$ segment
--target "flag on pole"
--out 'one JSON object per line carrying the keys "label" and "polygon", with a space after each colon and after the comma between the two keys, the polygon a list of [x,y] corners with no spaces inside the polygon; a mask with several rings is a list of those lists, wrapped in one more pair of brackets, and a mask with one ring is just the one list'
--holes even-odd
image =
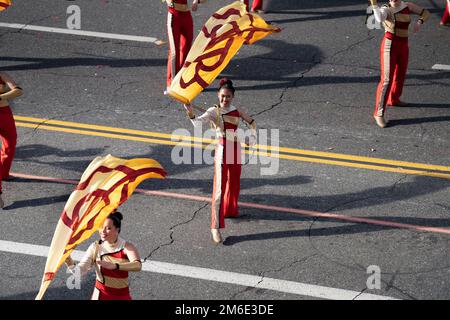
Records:
{"label": "flag on pole", "polygon": [[173,80],[167,92],[171,97],[183,103],[189,103],[214,80],[227,65],[243,44],[251,44],[275,32],[282,31],[278,28],[268,24],[257,14],[247,12],[245,4],[239,1],[235,2],[222,8],[213,14],[203,27],[193,44],[182,68],[177,74]]}
{"label": "flag on pole", "polygon": [[12,3],[11,0],[0,0],[0,11],[6,10]]}
{"label": "flag on pole", "polygon": [[144,180],[150,178],[157,178],[162,179],[167,175],[164,169],[157,161],[146,158],[137,158],[129,160],[117,158],[109,155],[105,157],[97,157],[92,161],[83,174],[78,185],[69,197],[55,230],[50,248],[40,289],[36,299],[41,300],[44,294],[59,268],[74,249],[81,243],[87,239],[101,227],[108,216],[129,198],[140,183]]}

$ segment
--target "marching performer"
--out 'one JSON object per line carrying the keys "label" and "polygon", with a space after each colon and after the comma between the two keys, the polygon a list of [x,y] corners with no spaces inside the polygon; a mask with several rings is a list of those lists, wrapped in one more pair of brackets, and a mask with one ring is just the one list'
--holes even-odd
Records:
{"label": "marching performer", "polygon": [[121,221],[123,217],[121,213],[116,211],[108,216],[99,232],[101,240],[95,242],[89,247],[81,261],[76,266],[70,255],[65,261],[70,271],[74,274],[85,275],[94,265],[96,273],[96,281],[94,291],[91,298],[93,300],[131,300],[129,289],[128,273],[140,271],[142,267],[139,254],[134,245],[122,239],[119,235],[121,228]]}
{"label": "marching performer", "polygon": [[385,29],[385,34],[381,44],[380,54],[381,62],[381,78],[377,88],[376,101],[374,116],[377,125],[382,128],[386,127],[386,122],[384,117],[386,105],[399,106],[407,105],[400,100],[402,93],[408,63],[409,52],[408,41],[408,28],[411,21],[411,14],[415,14],[419,15],[419,19],[414,24],[413,29],[414,33],[418,32],[422,25],[430,17],[430,12],[411,2],[404,2],[400,0],[390,0],[388,5],[384,5],[380,8],[377,4],[377,0],[370,0],[376,21],[382,23]]}
{"label": "marching performer", "polygon": [[[167,4],[168,11],[167,24],[169,46],[169,50],[167,68],[167,87],[170,87],[172,80],[183,65],[192,44],[193,38],[193,28],[194,28],[192,16],[188,4],[188,0],[161,0]],[[192,0],[192,11],[196,11],[199,3],[207,1],[205,0]]]}
{"label": "marching performer", "polygon": [[240,191],[240,179],[242,167],[240,142],[236,133],[241,117],[251,128],[251,133],[246,142],[247,145],[254,145],[256,141],[256,122],[242,110],[232,105],[235,92],[232,81],[224,78],[220,80],[218,93],[219,105],[210,108],[200,116],[196,117],[193,112],[193,108],[199,108],[189,105],[184,105],[187,111],[189,117],[194,126],[200,126],[204,123],[210,123],[216,131],[216,135],[218,142],[215,150],[214,167],[214,176],[212,200],[211,225],[211,230],[213,241],[217,244],[223,241],[219,229],[224,228],[225,226],[224,218],[238,216],[238,199]]}
{"label": "marching performer", "polygon": [[1,196],[2,192],[1,180],[10,180],[10,171],[15,152],[17,139],[17,133],[14,118],[10,106],[10,101],[22,95],[22,90],[7,73],[0,73],[0,135],[2,142],[2,148],[0,154],[0,208],[4,208],[4,203]]}

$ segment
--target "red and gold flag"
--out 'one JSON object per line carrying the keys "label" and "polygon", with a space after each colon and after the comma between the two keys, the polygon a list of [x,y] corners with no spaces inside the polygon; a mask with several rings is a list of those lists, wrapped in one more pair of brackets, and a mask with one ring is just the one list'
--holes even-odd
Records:
{"label": "red and gold flag", "polygon": [[10,0],[0,0],[0,11],[2,11],[8,8],[12,3],[12,1]]}
{"label": "red and gold flag", "polygon": [[84,172],[77,187],[70,196],[65,206],[56,228],[50,248],[40,289],[36,299],[41,299],[57,271],[74,249],[93,234],[100,229],[107,217],[130,197],[138,185],[144,180],[150,178],[158,178],[162,179],[167,175],[164,169],[157,161],[146,158],[139,158],[127,160],[109,156],[95,158]]}
{"label": "red and gold flag", "polygon": [[245,4],[239,1],[237,1],[227,6],[222,8],[212,15],[203,27],[193,44],[182,68],[177,74],[173,80],[167,92],[173,98],[183,103],[189,103],[215,79],[241,47],[244,44],[251,44],[275,32],[279,32],[280,29],[268,24],[257,14],[247,12]]}

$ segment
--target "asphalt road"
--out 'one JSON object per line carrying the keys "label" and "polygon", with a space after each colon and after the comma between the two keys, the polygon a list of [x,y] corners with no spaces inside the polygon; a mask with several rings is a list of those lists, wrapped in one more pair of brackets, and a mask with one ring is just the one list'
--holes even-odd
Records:
{"label": "asphalt road", "polygon": [[[221,74],[233,80],[237,89],[234,103],[255,117],[260,129],[279,129],[279,147],[325,153],[301,157],[269,158],[280,165],[275,175],[261,175],[262,163],[243,166],[241,201],[268,206],[368,218],[395,223],[450,229],[450,71],[432,70],[434,64],[450,65],[449,43],[450,28],[439,27],[443,6],[435,1],[417,0],[418,4],[430,9],[432,16],[419,33],[410,36],[410,61],[403,97],[411,106],[387,109],[390,127],[379,129],[372,119],[376,87],[379,77],[379,47],[383,31],[365,27],[366,1],[291,1],[271,2],[264,18],[284,30],[241,50]],[[0,70],[10,73],[26,92],[12,106],[17,117],[18,141],[13,173],[77,180],[94,156],[111,154],[123,158],[148,157],[158,160],[168,171],[167,180],[147,180],[139,187],[143,189],[209,197],[212,189],[213,166],[205,164],[174,164],[171,158],[171,144],[138,141],[135,134],[107,138],[94,132],[74,133],[57,131],[55,127],[70,127],[69,123],[92,124],[119,129],[130,129],[169,134],[180,128],[193,130],[180,105],[162,94],[165,87],[167,45],[22,30],[0,27]],[[136,194],[120,210],[125,214],[122,236],[136,245],[144,259],[258,276],[402,299],[450,299],[450,266],[449,233],[420,231],[387,225],[361,223],[251,207],[241,207],[239,219],[227,220],[224,245],[214,246],[210,238],[209,202]],[[81,8],[81,30],[151,37],[166,41],[166,8],[158,1],[86,1],[41,1],[19,1],[0,15],[0,22],[66,28],[67,6],[75,4]],[[0,240],[45,246],[49,246],[57,221],[74,185],[21,178],[4,183],[4,197],[7,207],[0,212]],[[141,272],[130,277],[134,299],[314,299],[318,297],[151,272]],[[37,293],[45,263],[44,257],[0,251],[0,299],[33,299]],[[65,284],[67,276],[62,269],[46,295],[46,299],[88,299],[92,289],[92,274],[84,281],[81,290],[69,290]],[[230,1],[207,1],[194,15],[196,34],[210,14]],[[381,289],[367,289],[368,266],[377,266],[381,271]],[[196,98],[197,105],[211,105],[216,102],[215,83]],[[24,118],[37,118],[35,125],[50,119],[66,122],[46,129],[26,127]],[[405,171],[393,160],[435,166],[419,172]],[[341,155],[353,155],[355,160],[328,164],[324,159],[337,159]],[[392,162],[372,168],[361,165],[374,159]]]}

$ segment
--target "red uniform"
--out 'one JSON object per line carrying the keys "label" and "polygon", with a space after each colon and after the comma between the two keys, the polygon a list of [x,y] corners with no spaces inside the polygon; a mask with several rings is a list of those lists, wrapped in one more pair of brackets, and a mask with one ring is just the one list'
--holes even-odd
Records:
{"label": "red uniform", "polygon": [[450,1],[447,0],[446,2],[446,6],[441,22],[442,25],[450,25],[450,8],[449,3]]}
{"label": "red uniform", "polygon": [[240,118],[239,110],[235,109],[228,112],[222,113],[223,125],[224,130],[222,131],[223,135],[219,137],[219,141],[215,151],[215,160],[213,189],[212,202],[212,210],[211,229],[225,228],[224,218],[229,217],[238,217],[238,201],[240,190],[240,180],[242,169],[240,141],[232,134],[237,130]]}
{"label": "red uniform", "polygon": [[[252,6],[251,10],[253,11],[262,10],[263,2],[263,0],[253,0]],[[251,11],[249,9],[249,0],[243,0],[247,8],[247,11]]]}
{"label": "red uniform", "polygon": [[238,199],[240,191],[240,180],[242,167],[240,142],[236,134],[237,129],[241,118],[240,112],[233,106],[220,108],[216,106],[208,109],[203,115],[191,119],[194,126],[199,127],[210,122],[215,129],[218,142],[215,149],[214,166],[214,177],[212,199],[211,224],[211,229],[217,229],[225,227],[224,217],[238,217]]}
{"label": "red uniform", "polygon": [[[0,163],[1,167],[0,178],[0,192],[2,191],[1,180],[8,178],[12,164],[15,152],[17,140],[17,133],[15,123],[12,112],[9,106],[2,106],[0,109],[0,135],[2,142],[2,146],[0,154]],[[0,93],[3,93],[7,90],[2,90],[7,84],[0,78]]]}
{"label": "red uniform", "polygon": [[376,101],[374,117],[383,117],[385,112],[386,105],[400,105],[400,99],[402,92],[408,65],[409,56],[408,35],[408,28],[411,22],[411,14],[414,13],[420,15],[419,20],[423,23],[429,18],[429,11],[411,3],[400,2],[400,6],[396,7],[389,5],[385,5],[381,8],[374,6],[374,13],[377,21],[382,22],[385,29],[385,35],[382,41],[380,50],[381,78],[377,88]]}
{"label": "red uniform", "polygon": [[167,87],[169,87],[173,78],[182,67],[192,44],[193,38],[193,21],[187,0],[166,0],[168,8],[167,28],[168,32],[169,48],[167,71]]}

